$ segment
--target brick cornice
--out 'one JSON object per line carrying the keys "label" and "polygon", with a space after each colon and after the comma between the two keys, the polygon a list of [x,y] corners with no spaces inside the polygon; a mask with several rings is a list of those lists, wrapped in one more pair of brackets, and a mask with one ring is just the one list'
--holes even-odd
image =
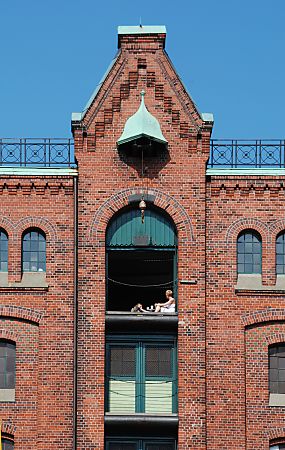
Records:
{"label": "brick cornice", "polygon": [[33,194],[40,195],[48,194],[53,195],[57,195],[61,194],[68,195],[73,195],[73,177],[68,177],[64,180],[60,177],[54,177],[49,179],[48,177],[36,177],[27,179],[27,177],[16,177],[6,176],[0,179],[0,195],[29,195]]}

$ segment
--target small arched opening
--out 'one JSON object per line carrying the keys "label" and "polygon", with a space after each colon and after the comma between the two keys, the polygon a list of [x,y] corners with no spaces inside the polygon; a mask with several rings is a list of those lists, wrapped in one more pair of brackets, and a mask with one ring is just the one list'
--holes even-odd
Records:
{"label": "small arched opening", "polygon": [[117,213],[111,220],[108,227],[106,236],[107,300],[106,306],[108,311],[130,311],[133,306],[140,303],[147,309],[156,303],[165,301],[165,292],[168,288],[173,291],[175,297],[177,297],[177,234],[175,225],[169,215],[159,208],[146,208],[143,221],[138,207],[127,207]]}

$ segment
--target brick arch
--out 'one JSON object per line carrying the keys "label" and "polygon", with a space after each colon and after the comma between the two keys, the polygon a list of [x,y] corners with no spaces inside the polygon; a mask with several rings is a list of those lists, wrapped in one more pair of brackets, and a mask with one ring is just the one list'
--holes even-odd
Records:
{"label": "brick arch", "polygon": [[[266,433],[269,440],[270,441],[280,439],[280,441],[280,442],[277,443],[283,443],[281,440],[285,440],[285,427],[278,427],[271,429]],[[268,442],[272,445],[274,445],[274,443]]]}
{"label": "brick arch", "polygon": [[272,240],[276,239],[277,235],[281,232],[284,231],[285,233],[285,219],[281,219],[276,221],[269,226],[269,230],[272,237]]}
{"label": "brick arch", "polygon": [[0,229],[2,229],[7,232],[8,238],[11,238],[14,232],[14,229],[15,227],[13,223],[10,219],[5,217],[1,217],[0,220]]}
{"label": "brick arch", "polygon": [[266,340],[268,344],[269,345],[281,343],[285,343],[285,333],[280,332],[278,333],[273,333],[266,336]]}
{"label": "brick arch", "polygon": [[33,227],[38,228],[44,231],[50,242],[56,242],[57,240],[57,234],[55,226],[48,220],[44,218],[38,217],[27,217],[22,219],[18,222],[17,223],[15,227],[19,234],[21,234],[27,229]]}
{"label": "brick arch", "polygon": [[232,223],[229,227],[226,233],[226,240],[227,244],[231,244],[235,243],[239,233],[245,230],[250,229],[257,231],[261,236],[263,241],[266,241],[268,238],[268,225],[263,222],[257,219],[251,218],[242,218]]}
{"label": "brick arch", "polygon": [[281,309],[269,308],[267,309],[253,312],[246,314],[241,317],[242,322],[245,327],[256,324],[263,323],[271,321],[285,321],[285,309]]}
{"label": "brick arch", "polygon": [[17,342],[17,341],[19,338],[19,334],[12,330],[2,329],[0,327],[0,339],[9,340],[14,341],[12,342]]}
{"label": "brick arch", "polygon": [[16,318],[32,322],[39,324],[43,316],[43,311],[40,311],[28,308],[15,306],[11,305],[0,305],[0,317],[9,317]]}
{"label": "brick arch", "polygon": [[3,420],[1,429],[2,433],[4,433],[13,437],[14,437],[16,431],[16,427],[12,422]]}
{"label": "brick arch", "polygon": [[[118,192],[104,202],[97,211],[92,221],[90,229],[90,238],[94,240],[97,245],[103,245],[105,242],[105,232],[109,221],[117,211],[130,204],[129,199],[130,195],[142,195],[142,189],[129,188]],[[179,234],[179,242],[194,242],[193,227],[190,219],[184,207],[174,198],[157,189],[148,189],[148,195],[153,197],[153,205],[167,212],[172,219],[176,227]]]}

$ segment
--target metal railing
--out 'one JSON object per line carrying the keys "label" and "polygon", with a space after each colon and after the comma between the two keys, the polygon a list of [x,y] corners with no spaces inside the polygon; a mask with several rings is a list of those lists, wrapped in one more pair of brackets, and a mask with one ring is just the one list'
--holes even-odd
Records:
{"label": "metal railing", "polygon": [[210,155],[208,163],[208,168],[258,168],[285,168],[285,140],[215,140],[211,140],[210,149]]}
{"label": "metal railing", "polygon": [[[76,164],[74,154],[74,144],[73,139],[45,138],[23,138],[19,139],[3,138],[0,141],[0,167],[16,167],[59,168],[66,167],[75,168]],[[285,168],[285,140],[221,140],[213,139],[210,143],[210,154],[207,168]]]}
{"label": "metal railing", "polygon": [[49,168],[76,167],[74,155],[74,143],[72,139],[46,138],[33,139],[29,138],[14,139],[8,138],[2,138],[0,141],[0,167],[22,167]]}

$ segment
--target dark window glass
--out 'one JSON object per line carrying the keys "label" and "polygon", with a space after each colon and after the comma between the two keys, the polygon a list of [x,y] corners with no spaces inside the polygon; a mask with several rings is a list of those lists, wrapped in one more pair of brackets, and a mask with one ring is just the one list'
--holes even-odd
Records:
{"label": "dark window glass", "polygon": [[153,439],[137,439],[133,438],[125,441],[122,439],[107,439],[106,444],[106,449],[109,450],[176,450],[176,445],[173,440]]}
{"label": "dark window glass", "polygon": [[119,442],[115,443],[109,443],[109,445],[108,449],[111,450],[137,450],[137,445],[134,443],[120,442],[122,443]]}
{"label": "dark window glass", "polygon": [[14,450],[14,445],[13,441],[9,440],[4,438],[3,440],[2,438],[2,450]]}
{"label": "dark window glass", "polygon": [[285,233],[283,232],[277,236],[276,243],[276,273],[279,274],[285,274]]}
{"label": "dark window glass", "polygon": [[146,450],[174,450],[174,444],[168,443],[158,443],[154,444],[150,443],[151,444],[146,444],[145,449]]}
{"label": "dark window glass", "polygon": [[269,389],[271,393],[285,394],[285,342],[280,344],[269,347]]}
{"label": "dark window glass", "polygon": [[110,376],[113,377],[117,376],[120,377],[128,376],[133,377],[135,376],[136,368],[136,362],[135,347],[130,347],[124,346],[120,347],[114,346],[110,348]]}
{"label": "dark window glass", "polygon": [[16,358],[16,345],[7,341],[0,341],[0,389],[15,389],[15,380]]}
{"label": "dark window glass", "polygon": [[169,347],[146,347],[146,376],[168,377],[172,377],[172,349]]}
{"label": "dark window glass", "polygon": [[7,272],[8,270],[8,237],[6,233],[2,230],[0,230],[0,272]]}
{"label": "dark window glass", "polygon": [[46,271],[46,241],[45,236],[42,231],[38,230],[29,230],[23,235],[22,248],[22,270],[25,272],[41,272]]}
{"label": "dark window glass", "polygon": [[259,235],[254,231],[248,230],[240,234],[237,241],[237,259],[238,273],[250,274],[255,273],[261,273],[262,253],[261,239]]}

